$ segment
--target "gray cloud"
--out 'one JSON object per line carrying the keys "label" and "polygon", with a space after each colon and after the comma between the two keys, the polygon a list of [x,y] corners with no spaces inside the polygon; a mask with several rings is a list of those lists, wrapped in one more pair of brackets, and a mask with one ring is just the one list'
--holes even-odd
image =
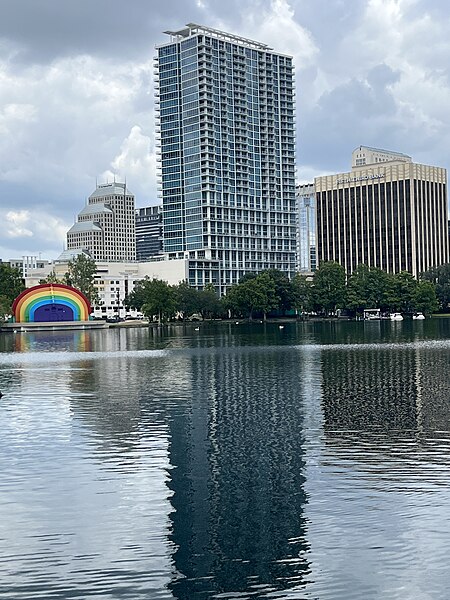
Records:
{"label": "gray cloud", "polygon": [[[150,2],[146,0],[132,0],[128,2],[112,2],[108,0],[38,0],[2,0],[0,4],[2,17],[0,24],[0,37],[18,45],[20,50],[15,59],[19,62],[49,62],[57,58],[80,54],[87,54],[104,58],[120,60],[152,55],[154,44],[165,41],[161,31],[181,27],[187,22],[204,22],[206,16],[212,15],[214,19],[226,18],[233,23],[233,15],[238,16],[242,9],[242,3],[235,1],[224,3],[218,0],[201,2],[193,0],[167,0],[163,2]],[[267,5],[265,1],[257,4]]]}
{"label": "gray cloud", "polygon": [[380,64],[370,70],[365,79],[351,79],[324,93],[312,109],[305,108],[305,113],[309,112],[307,118],[301,120],[300,129],[300,140],[309,140],[305,150],[305,154],[301,153],[301,161],[313,166],[318,171],[328,172],[349,170],[350,166],[351,151],[360,144],[368,144],[380,147],[397,148],[392,129],[396,122],[397,107],[390,87],[399,79],[400,75],[385,65]]}
{"label": "gray cloud", "polygon": [[315,175],[348,169],[352,149],[362,143],[410,153],[416,161],[447,166],[450,158],[446,142],[450,129],[448,122],[450,45],[447,34],[450,23],[450,8],[444,0],[252,0],[167,0],[161,3],[137,0],[124,3],[101,0],[0,0],[2,18],[0,22],[0,258],[41,251],[55,257],[60,251],[65,232],[95,186],[96,177],[126,177],[139,206],[156,202],[153,106],[153,46],[167,40],[163,30],[179,28],[188,22],[198,22],[262,41],[295,57],[297,89],[298,173],[300,180],[310,179]]}
{"label": "gray cloud", "polygon": [[15,59],[23,63],[34,62],[49,62],[57,58],[80,54],[86,54],[117,59],[130,58],[152,52],[152,46],[158,34],[173,18],[175,7],[178,14],[183,14],[182,6],[185,5],[191,15],[200,13],[193,2],[184,3],[167,1],[159,4],[155,11],[155,4],[145,0],[133,0],[129,2],[111,2],[107,0],[38,0],[16,0],[12,2],[4,0],[0,3],[2,11],[2,19],[0,25],[0,36],[18,45],[20,50]]}

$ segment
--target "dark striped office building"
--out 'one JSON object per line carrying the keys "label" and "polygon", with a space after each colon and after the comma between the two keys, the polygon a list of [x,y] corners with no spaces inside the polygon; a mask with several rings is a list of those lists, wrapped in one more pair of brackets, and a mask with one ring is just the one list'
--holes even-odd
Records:
{"label": "dark striped office building", "polygon": [[162,253],[162,205],[155,205],[136,209],[135,214],[136,246],[136,257],[138,261],[146,261],[151,257]]}
{"label": "dark striped office building", "polygon": [[390,160],[353,167],[351,172],[315,178],[315,186],[317,209],[317,248],[319,262],[335,261],[344,266],[348,275],[360,264],[378,267],[390,273],[409,271],[416,277],[431,267],[449,262],[449,244],[447,232],[447,171],[443,168],[416,164],[409,160],[397,160]]}

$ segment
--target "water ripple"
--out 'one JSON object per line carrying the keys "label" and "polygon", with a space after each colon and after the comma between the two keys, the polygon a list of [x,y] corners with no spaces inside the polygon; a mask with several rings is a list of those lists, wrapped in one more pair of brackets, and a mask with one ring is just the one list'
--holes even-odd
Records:
{"label": "water ripple", "polygon": [[[302,339],[303,326],[267,337],[259,345],[235,330],[190,338],[186,333],[176,339],[159,332],[113,332],[62,339],[35,338],[28,351],[0,352],[0,453],[0,599],[172,600],[281,598],[285,600],[376,600],[380,598],[434,600],[446,599],[450,582],[448,567],[450,524],[448,474],[450,466],[450,342],[446,333],[436,339],[398,339],[398,327],[383,338],[348,334],[340,344],[335,334],[324,341],[316,323]],[[434,334],[437,323],[423,323],[422,331]]]}

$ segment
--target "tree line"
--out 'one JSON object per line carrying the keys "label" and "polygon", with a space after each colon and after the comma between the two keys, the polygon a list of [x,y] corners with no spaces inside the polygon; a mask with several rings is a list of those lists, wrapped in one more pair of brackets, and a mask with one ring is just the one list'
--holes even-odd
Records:
{"label": "tree line", "polygon": [[[450,298],[437,296],[437,286],[426,273],[423,278],[417,280],[408,272],[389,274],[378,268],[361,265],[347,278],[344,268],[336,262],[323,262],[310,279],[298,272],[291,281],[281,272],[269,270],[255,276],[249,274],[238,284],[230,288],[224,300],[225,304],[233,313],[251,318],[255,312],[264,316],[273,310],[285,315],[287,311],[294,311],[299,315],[314,314],[326,317],[337,314],[338,310],[345,310],[350,317],[362,316],[365,309],[380,309],[381,313],[399,312],[410,314],[421,312],[428,314],[447,307]],[[450,284],[450,269],[447,277]]]}
{"label": "tree line", "polygon": [[212,284],[207,284],[202,291],[191,287],[185,280],[177,285],[169,285],[165,280],[144,278],[136,283],[132,292],[125,297],[123,304],[127,307],[141,311],[150,321],[156,320],[160,323],[173,319],[177,317],[183,321],[195,315],[199,315],[202,319],[221,316],[223,310],[221,302],[218,297]]}
{"label": "tree line", "polygon": [[[256,317],[265,319],[269,313],[281,315],[294,311],[299,315],[316,314],[325,317],[336,314],[338,310],[345,310],[351,316],[362,316],[365,309],[380,309],[381,313],[398,312],[409,314],[420,312],[430,314],[439,310],[446,312],[450,303],[450,263],[428,270],[417,280],[408,272],[390,274],[378,268],[361,265],[347,278],[343,267],[336,262],[323,262],[310,279],[298,273],[291,280],[282,272],[272,269],[256,274],[248,273],[236,284],[229,287],[226,296],[219,299],[211,283],[200,291],[193,288],[185,281],[173,287],[164,281],[147,278],[138,282],[133,291],[124,299],[124,305],[142,311],[149,319],[163,322],[177,317],[184,320],[196,315],[202,318],[231,317],[252,319]],[[95,281],[96,266],[94,261],[83,254],[68,263],[68,269],[63,279],[58,279],[53,272],[40,283],[66,283],[82,291],[94,306],[99,302]],[[0,319],[11,313],[12,302],[25,288],[21,272],[5,263],[0,263]]]}
{"label": "tree line", "polygon": [[324,262],[317,270],[311,279],[298,273],[291,280],[282,272],[272,269],[257,274],[247,273],[239,283],[231,286],[224,297],[218,298],[211,283],[201,291],[191,288],[186,281],[172,287],[164,281],[146,279],[139,282],[132,293],[125,299],[124,304],[141,311],[151,320],[166,321],[177,317],[184,320],[196,314],[206,317],[266,318],[269,313],[281,316],[295,312],[299,316],[313,313],[325,317],[336,315],[339,310],[345,310],[350,317],[362,316],[365,309],[380,309],[381,313],[400,312],[406,314],[422,313],[431,314],[439,309],[446,310],[450,299],[450,264],[426,273],[418,281],[408,272],[389,274],[378,268],[361,265],[347,278],[343,267],[334,262]]}

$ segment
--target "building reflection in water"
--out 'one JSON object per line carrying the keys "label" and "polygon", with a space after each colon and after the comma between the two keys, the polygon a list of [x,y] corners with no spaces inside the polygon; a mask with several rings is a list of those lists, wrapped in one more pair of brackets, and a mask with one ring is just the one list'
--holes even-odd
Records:
{"label": "building reflection in water", "polygon": [[171,473],[172,503],[175,510],[170,516],[173,523],[172,538],[176,548],[174,559],[179,578],[174,579],[170,589],[176,598],[185,600],[222,593],[229,598],[240,592],[266,593],[300,585],[309,568],[303,554],[306,549],[304,509],[305,502],[303,432],[304,410],[302,392],[304,374],[295,352],[257,351],[237,348],[194,354],[192,358],[192,402],[190,410],[174,416],[171,423],[170,461],[174,468]]}
{"label": "building reflection in water", "polygon": [[[349,444],[367,442],[380,452],[391,452],[398,456],[400,451],[396,442],[399,436],[408,437],[419,443],[426,438],[430,440],[441,431],[450,432],[450,412],[448,408],[448,398],[450,394],[450,381],[448,375],[450,358],[448,351],[443,352],[440,348],[421,343],[407,347],[366,347],[347,349],[342,351],[326,350],[322,352],[324,430],[328,441],[334,444]],[[404,446],[405,451],[410,451],[412,446]]]}
{"label": "building reflection in water", "polygon": [[15,334],[11,334],[13,342],[13,346],[12,350],[16,352],[43,352],[60,351],[64,349],[77,352],[88,352],[92,351],[92,337],[90,333],[84,330],[64,330],[60,331],[50,331],[22,332]]}

